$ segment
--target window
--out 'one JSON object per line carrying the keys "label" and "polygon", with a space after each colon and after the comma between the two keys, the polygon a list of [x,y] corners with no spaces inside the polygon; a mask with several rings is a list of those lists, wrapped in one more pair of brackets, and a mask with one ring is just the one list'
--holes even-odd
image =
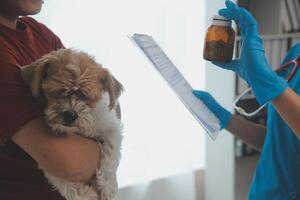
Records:
{"label": "window", "polygon": [[160,76],[139,51],[126,37],[134,32],[151,34],[174,62],[183,74],[195,88],[204,88],[204,66],[202,56],[202,50],[204,31],[204,1],[198,0],[129,0],[125,1],[117,0],[104,1],[92,0],[53,0],[45,2],[42,13],[36,18],[52,29],[61,39],[65,46],[83,50],[95,56],[97,61],[110,70],[124,85],[125,91],[120,99],[122,112],[122,120],[124,124],[124,138],[122,152],[122,157],[118,173],[120,187],[151,180],[190,170],[204,166],[204,131]]}

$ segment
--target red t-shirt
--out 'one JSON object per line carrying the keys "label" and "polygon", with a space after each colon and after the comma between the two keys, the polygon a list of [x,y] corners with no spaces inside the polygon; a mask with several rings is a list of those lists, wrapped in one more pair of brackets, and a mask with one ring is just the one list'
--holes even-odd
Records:
{"label": "red t-shirt", "polygon": [[27,65],[53,50],[64,47],[57,36],[51,32],[48,28],[29,17],[24,17],[19,19],[17,25],[18,29],[14,30],[0,24],[0,143],[0,199],[7,200],[61,200],[63,199],[59,193],[51,188],[44,176],[41,170],[38,169],[37,164],[30,156],[14,143],[10,139],[15,132],[29,121],[41,115],[43,111],[43,105],[40,104],[33,98],[29,89],[23,81],[20,75],[20,71],[19,66]]}

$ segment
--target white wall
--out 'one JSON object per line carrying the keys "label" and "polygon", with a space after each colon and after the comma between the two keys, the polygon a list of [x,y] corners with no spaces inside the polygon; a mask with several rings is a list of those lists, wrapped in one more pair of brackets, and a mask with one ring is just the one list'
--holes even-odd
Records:
{"label": "white wall", "polygon": [[196,200],[196,189],[195,185],[194,172],[182,174],[155,181],[144,183],[137,185],[125,188],[120,189],[116,200]]}
{"label": "white wall", "polygon": [[[233,200],[234,198],[234,139],[227,131],[222,131],[219,135],[216,141],[212,141],[210,138],[206,137],[206,156],[205,179],[205,200]],[[216,99],[219,102],[225,107],[230,110],[234,94],[234,74],[225,70],[219,68],[207,62],[206,65],[206,90],[212,94]],[[213,15],[218,13],[218,10],[224,6],[224,0],[206,0],[206,17],[207,27],[211,23],[210,19]]]}

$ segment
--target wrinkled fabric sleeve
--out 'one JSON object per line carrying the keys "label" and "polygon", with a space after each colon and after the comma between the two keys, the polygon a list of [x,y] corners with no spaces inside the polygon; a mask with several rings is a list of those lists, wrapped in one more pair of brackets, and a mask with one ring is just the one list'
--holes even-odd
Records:
{"label": "wrinkled fabric sleeve", "polygon": [[30,91],[28,87],[24,82],[20,74],[20,70],[16,64],[15,65],[12,57],[6,57],[4,58],[0,58],[0,143],[5,143],[8,139],[12,137],[14,133],[28,122],[37,117],[42,115],[43,105],[35,100],[32,96]]}

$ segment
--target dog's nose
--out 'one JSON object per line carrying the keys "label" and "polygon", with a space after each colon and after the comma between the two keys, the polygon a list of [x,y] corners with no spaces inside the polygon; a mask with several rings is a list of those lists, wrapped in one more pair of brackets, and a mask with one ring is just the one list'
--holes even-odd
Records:
{"label": "dog's nose", "polygon": [[64,122],[68,125],[72,124],[78,117],[77,113],[76,113],[72,111],[64,111],[62,114]]}

